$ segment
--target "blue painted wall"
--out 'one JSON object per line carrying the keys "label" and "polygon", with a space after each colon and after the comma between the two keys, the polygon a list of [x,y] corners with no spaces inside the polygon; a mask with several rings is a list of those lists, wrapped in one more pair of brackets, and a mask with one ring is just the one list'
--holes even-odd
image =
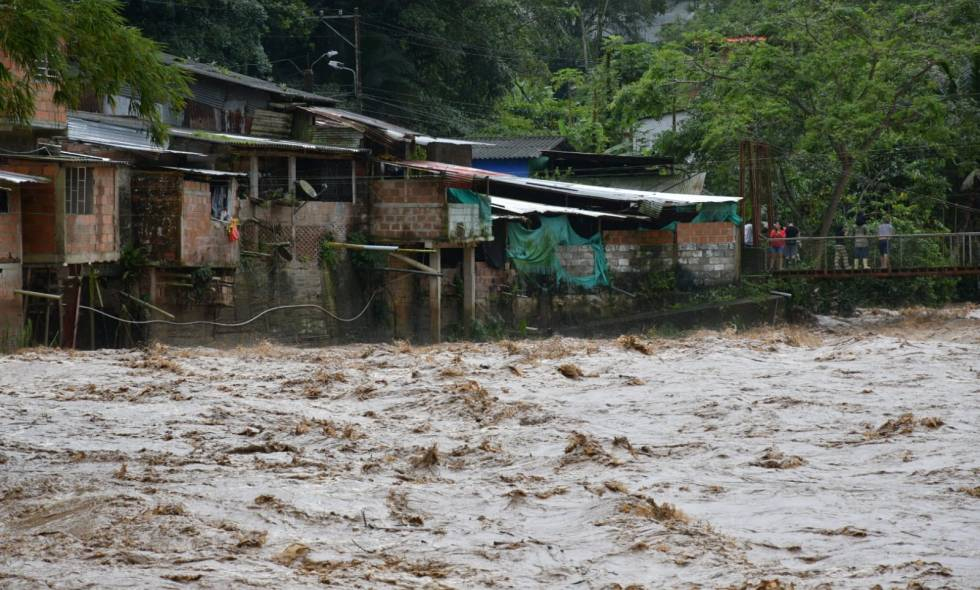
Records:
{"label": "blue painted wall", "polygon": [[474,159],[472,164],[474,168],[478,168],[498,172],[505,173],[521,177],[529,177],[529,160],[525,159]]}

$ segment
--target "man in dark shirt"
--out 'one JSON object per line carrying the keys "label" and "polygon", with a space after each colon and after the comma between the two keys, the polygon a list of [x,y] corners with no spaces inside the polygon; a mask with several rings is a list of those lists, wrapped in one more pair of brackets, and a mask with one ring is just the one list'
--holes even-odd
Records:
{"label": "man in dark shirt", "polygon": [[791,265],[800,261],[799,247],[800,243],[797,239],[801,233],[795,224],[791,222],[786,227],[786,245],[785,256],[787,265]]}

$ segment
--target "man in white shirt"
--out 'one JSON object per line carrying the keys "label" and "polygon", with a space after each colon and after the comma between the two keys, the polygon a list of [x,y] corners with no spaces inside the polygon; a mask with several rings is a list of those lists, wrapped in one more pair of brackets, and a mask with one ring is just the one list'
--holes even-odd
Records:
{"label": "man in white shirt", "polygon": [[881,262],[881,268],[887,270],[889,266],[890,240],[895,234],[894,226],[890,223],[890,219],[886,216],[878,227],[878,245]]}

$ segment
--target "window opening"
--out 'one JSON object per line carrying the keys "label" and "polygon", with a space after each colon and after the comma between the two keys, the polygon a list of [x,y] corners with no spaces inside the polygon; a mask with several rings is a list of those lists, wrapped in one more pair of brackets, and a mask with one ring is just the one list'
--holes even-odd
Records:
{"label": "window opening", "polygon": [[93,206],[93,177],[89,168],[79,167],[67,167],[65,171],[65,197],[66,213],[76,215],[91,214]]}
{"label": "window opening", "polygon": [[9,213],[9,199],[10,189],[4,188],[0,188],[0,214],[4,214]]}
{"label": "window opening", "polygon": [[211,201],[211,218],[220,221],[230,221],[230,214],[228,206],[228,185],[225,183],[210,183]]}

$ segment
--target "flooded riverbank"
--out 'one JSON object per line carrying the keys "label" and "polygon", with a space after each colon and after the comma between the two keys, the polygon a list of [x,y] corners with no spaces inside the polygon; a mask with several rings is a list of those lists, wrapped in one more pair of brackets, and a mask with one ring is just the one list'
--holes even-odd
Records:
{"label": "flooded riverbank", "polygon": [[665,588],[974,588],[980,586],[980,314],[966,307],[941,311],[869,312],[850,320],[822,318],[816,326],[697,333],[674,339],[573,339],[416,347],[405,344],[296,349],[268,345],[234,350],[152,348],[146,351],[28,351],[0,358],[0,588],[203,588],[376,588]]}

